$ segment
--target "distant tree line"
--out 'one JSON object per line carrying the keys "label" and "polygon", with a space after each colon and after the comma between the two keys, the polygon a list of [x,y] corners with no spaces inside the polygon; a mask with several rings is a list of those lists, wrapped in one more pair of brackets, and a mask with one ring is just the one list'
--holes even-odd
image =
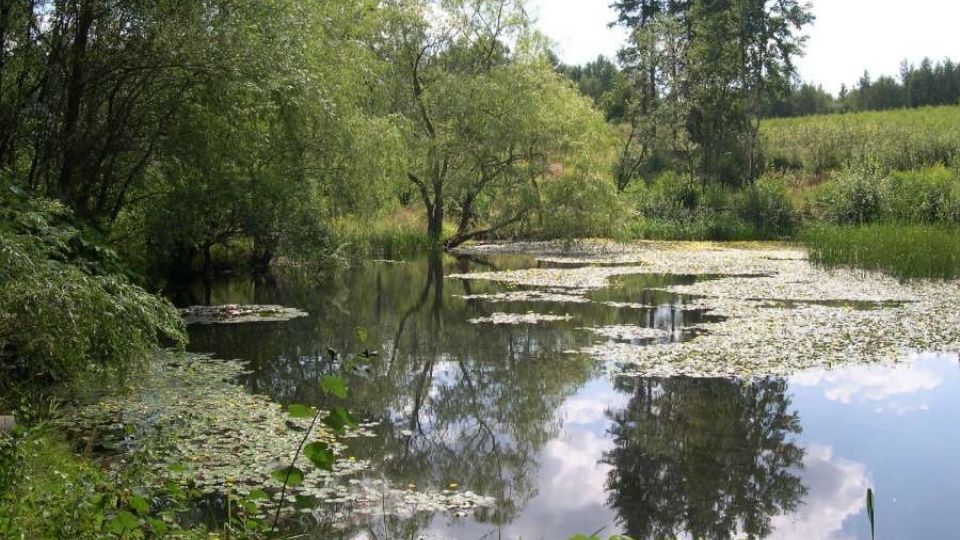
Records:
{"label": "distant tree line", "polygon": [[806,83],[791,86],[788,92],[771,105],[770,116],[785,117],[848,112],[873,111],[930,106],[955,105],[960,104],[960,64],[948,59],[935,63],[926,57],[918,66],[903,61],[898,77],[884,76],[874,79],[865,71],[854,88],[849,89],[844,85],[836,97],[818,85]]}
{"label": "distant tree line", "polygon": [[[852,89],[843,84],[838,95],[834,95],[818,84],[793,82],[782,87],[782,92],[771,100],[765,115],[769,117],[795,117],[819,114],[886,110],[960,104],[960,62],[954,62],[949,58],[935,63],[926,57],[918,66],[904,61],[897,76],[881,76],[875,80],[866,70]],[[625,120],[628,104],[634,95],[628,72],[613,60],[602,56],[583,65],[574,66],[557,63],[557,69],[575,82],[582,93],[591,98],[604,113],[609,121],[619,122]]]}

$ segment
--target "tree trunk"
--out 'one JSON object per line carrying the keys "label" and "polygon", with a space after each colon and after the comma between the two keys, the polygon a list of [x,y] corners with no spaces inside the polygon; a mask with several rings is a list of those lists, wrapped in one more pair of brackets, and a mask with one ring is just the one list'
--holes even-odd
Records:
{"label": "tree trunk", "polygon": [[58,184],[60,198],[81,215],[87,214],[85,201],[78,200],[82,197],[74,184],[76,161],[79,155],[77,132],[81,106],[86,84],[84,70],[89,36],[94,20],[93,8],[90,2],[82,2],[78,7],[78,16],[75,35],[70,56],[71,68],[67,88],[67,102],[61,139],[62,161]]}
{"label": "tree trunk", "polygon": [[428,235],[433,244],[440,245],[442,241],[444,213],[443,207],[442,180],[435,179],[433,183],[433,204],[427,206]]}

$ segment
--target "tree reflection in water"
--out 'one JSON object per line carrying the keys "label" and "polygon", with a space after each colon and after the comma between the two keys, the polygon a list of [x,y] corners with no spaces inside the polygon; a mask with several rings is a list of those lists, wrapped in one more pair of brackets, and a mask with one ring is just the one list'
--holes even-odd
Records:
{"label": "tree reflection in water", "polygon": [[[538,453],[559,431],[557,408],[600,370],[590,359],[562,353],[593,338],[573,325],[497,326],[469,324],[467,320],[500,311],[553,310],[559,306],[519,304],[493,306],[458,296],[501,291],[499,284],[444,279],[445,273],[488,269],[490,262],[436,255],[426,260],[397,265],[368,266],[319,289],[280,281],[269,288],[253,289],[250,299],[231,297],[232,301],[298,305],[312,316],[280,325],[250,325],[241,332],[223,325],[192,329],[192,348],[253,361],[250,387],[279,401],[308,403],[317,400],[318,378],[333,366],[326,358],[326,347],[353,352],[369,346],[381,352],[368,375],[348,374],[351,396],[348,406],[358,416],[382,421],[378,438],[353,441],[353,455],[373,461],[375,470],[401,490],[412,482],[418,490],[442,490],[454,482],[465,490],[497,498],[496,506],[476,511],[476,520],[495,525],[509,524],[537,492]],[[369,537],[405,538],[428,526],[433,516],[420,514],[411,518],[379,518],[359,527]],[[596,313],[617,320],[615,311],[600,305]],[[358,327],[369,337],[361,343]]]}
{"label": "tree reflection in water", "polygon": [[616,387],[632,396],[627,409],[608,413],[612,423],[611,432],[616,445],[603,459],[613,467],[608,477],[609,503],[617,511],[626,533],[635,539],[671,538],[687,533],[694,538],[761,538],[771,534],[771,517],[794,511],[807,491],[800,478],[805,452],[794,442],[801,429],[798,414],[791,410],[784,380],[771,378],[748,381],[676,378],[619,379]]}

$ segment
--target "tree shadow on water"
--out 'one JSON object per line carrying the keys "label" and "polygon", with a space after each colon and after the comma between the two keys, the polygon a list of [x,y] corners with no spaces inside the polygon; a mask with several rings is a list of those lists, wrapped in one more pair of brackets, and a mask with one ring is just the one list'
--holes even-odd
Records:
{"label": "tree shadow on water", "polygon": [[805,451],[794,442],[801,429],[799,416],[791,407],[784,380],[771,378],[748,381],[676,378],[664,379],[620,379],[617,388],[633,396],[625,410],[607,413],[613,423],[610,431],[616,447],[605,454],[604,461],[613,467],[608,476],[609,504],[617,512],[625,532],[634,539],[679,537],[685,533],[695,538],[762,538],[772,534],[771,517],[795,511],[807,491],[800,478]]}

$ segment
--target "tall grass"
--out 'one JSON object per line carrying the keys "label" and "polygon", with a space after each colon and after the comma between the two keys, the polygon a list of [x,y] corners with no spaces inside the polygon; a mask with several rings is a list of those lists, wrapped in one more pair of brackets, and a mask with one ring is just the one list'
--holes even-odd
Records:
{"label": "tall grass", "polygon": [[902,280],[925,279],[954,279],[960,277],[960,227],[940,225],[912,225],[896,223],[885,224],[818,226],[806,229],[800,236],[801,242],[808,247],[810,258],[813,263],[829,267],[850,267],[873,271],[882,271]]}
{"label": "tall grass", "polygon": [[363,257],[379,257],[389,259],[415,255],[430,250],[434,245],[427,234],[423,216],[412,209],[402,209],[395,212],[372,217],[352,216],[338,220],[334,227],[335,240],[344,256]]}
{"label": "tall grass", "polygon": [[868,164],[876,165],[888,170],[911,170],[939,164],[948,165],[956,164],[960,158],[960,106],[916,108],[915,109],[814,116],[768,120],[763,123],[761,130],[768,165],[779,170],[799,169],[813,174]]}

